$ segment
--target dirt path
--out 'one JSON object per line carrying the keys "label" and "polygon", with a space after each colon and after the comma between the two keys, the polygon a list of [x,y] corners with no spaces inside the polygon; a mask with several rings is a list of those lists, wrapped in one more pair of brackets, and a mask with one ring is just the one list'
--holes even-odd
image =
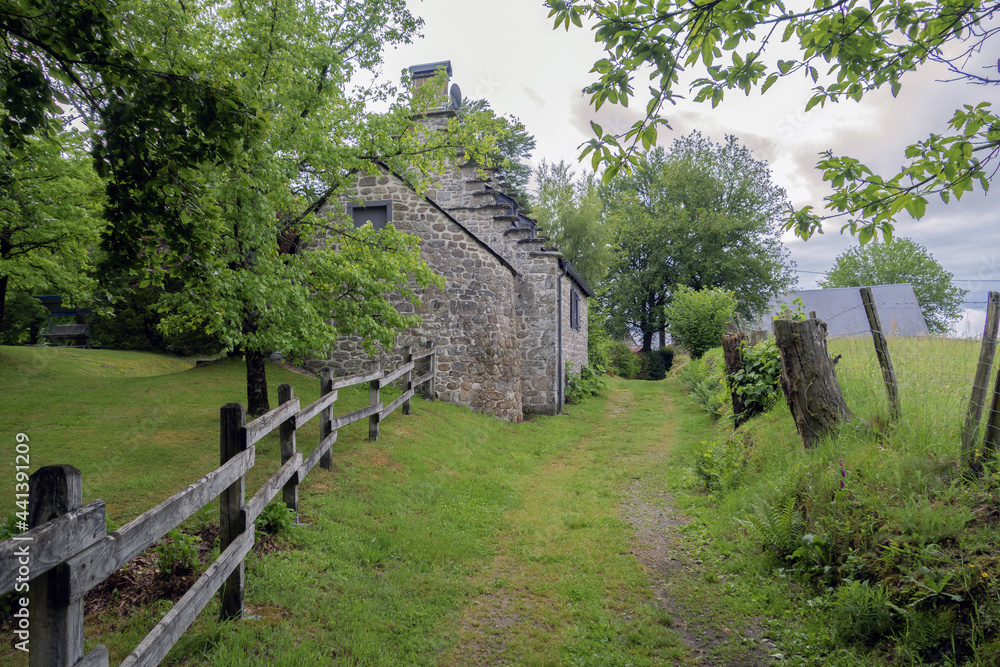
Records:
{"label": "dirt path", "polygon": [[[713,655],[713,649],[733,639],[726,628],[718,629],[706,625],[692,613],[690,601],[680,600],[672,589],[672,583],[704,575],[702,564],[686,545],[682,529],[691,520],[675,506],[671,494],[651,482],[649,478],[639,478],[631,485],[621,507],[623,517],[632,525],[635,532],[633,554],[649,575],[652,589],[659,603],[674,620],[674,627],[696,664],[715,667],[762,667],[772,663],[767,654],[760,649],[753,649],[745,656],[720,662]],[[664,423],[660,436],[665,447],[647,452],[650,466],[665,466],[676,422],[668,419]],[[743,636],[757,637],[758,630],[753,625],[742,630]],[[665,413],[670,414],[673,409],[672,398],[664,395]]]}
{"label": "dirt path", "polygon": [[[716,663],[715,648],[734,639],[724,628],[718,630],[689,612],[690,602],[675,597],[670,583],[704,575],[700,564],[686,547],[681,529],[688,521],[657,482],[640,471],[662,470],[673,442],[674,421],[668,418],[674,406],[666,394],[638,399],[623,387],[613,391],[604,411],[591,430],[574,448],[554,458],[533,475],[521,507],[509,515],[510,528],[491,564],[476,578],[481,590],[464,609],[457,631],[456,646],[441,662],[447,665],[561,665],[565,659],[557,648],[578,634],[578,622],[557,593],[561,578],[581,576],[579,564],[575,570],[559,566],[567,559],[592,558],[582,529],[568,539],[576,542],[574,555],[556,546],[568,520],[555,521],[551,518],[573,505],[573,493],[580,494],[580,480],[607,466],[600,453],[611,443],[621,452],[616,458],[633,481],[624,486],[624,494],[604,503],[617,520],[627,522],[633,531],[622,530],[623,540],[620,550],[609,557],[632,558],[631,572],[644,573],[648,587],[643,593],[646,607],[657,607],[668,625],[670,638],[663,638],[644,664],[672,664],[755,667],[771,664],[764,652],[754,649],[744,658]],[[616,618],[633,619],[638,613],[634,599],[617,610],[613,601],[603,603],[617,614]],[[656,410],[656,421],[642,422],[642,414]]]}

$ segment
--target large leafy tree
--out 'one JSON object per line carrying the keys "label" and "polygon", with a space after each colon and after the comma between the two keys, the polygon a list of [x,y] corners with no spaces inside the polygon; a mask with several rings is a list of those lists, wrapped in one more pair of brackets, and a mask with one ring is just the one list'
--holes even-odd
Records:
{"label": "large leafy tree", "polygon": [[592,174],[586,173],[575,179],[570,165],[563,161],[553,164],[543,159],[535,171],[536,188],[531,198],[532,213],[546,234],[550,235],[560,250],[589,284],[596,285],[604,278],[610,256],[608,228],[604,223],[603,206],[597,181]]}
{"label": "large leafy tree", "polygon": [[[948,68],[951,80],[987,86],[1000,84],[993,61],[984,66],[978,54],[995,52],[996,19],[1000,3],[975,0],[957,0],[948,2],[829,0],[790,4],[777,0],[688,2],[684,0],[548,0],[556,26],[588,23],[607,52],[592,68],[598,79],[587,89],[596,108],[608,102],[626,104],[635,96],[634,81],[649,76],[652,94],[642,118],[624,132],[615,135],[594,124],[595,136],[583,150],[597,163],[606,162],[611,175],[625,165],[638,165],[643,151],[656,144],[657,129],[669,123],[661,114],[665,106],[686,93],[680,80],[689,81],[694,100],[718,105],[730,90],[766,92],[780,77],[804,76],[815,85],[807,107],[843,100],[857,100],[885,86],[896,96],[908,74],[932,62]],[[825,199],[831,216],[847,216],[846,227],[864,244],[879,232],[891,238],[895,217],[903,212],[920,219],[930,198],[939,197],[946,202],[978,186],[987,190],[1000,149],[1000,117],[986,102],[957,109],[946,127],[905,149],[905,165],[895,173],[880,175],[854,158],[827,153],[817,165],[835,191]],[[805,207],[788,215],[786,226],[807,239],[826,219]],[[788,44],[775,56],[777,42]]]}
{"label": "large leafy tree", "polygon": [[134,17],[134,10],[108,0],[13,0],[0,6],[0,22],[4,36],[0,53],[0,143],[17,158],[25,149],[28,138],[59,134],[68,109],[74,109],[94,132],[90,147],[96,169],[108,184],[105,216],[108,221],[103,240],[109,267],[114,268],[118,260],[143,255],[144,239],[154,235],[163,244],[198,257],[209,254],[213,244],[210,223],[214,210],[205,206],[204,169],[239,161],[247,144],[253,141],[257,115],[232,88],[199,74],[199,65],[193,49],[178,49],[169,60],[150,61],[142,41],[136,39],[125,23]]}
{"label": "large leafy tree", "polygon": [[946,271],[924,247],[907,238],[897,238],[890,242],[875,242],[859,247],[852,248],[837,257],[832,268],[823,280],[818,281],[820,286],[826,288],[855,287],[908,283],[912,285],[929,331],[933,333],[946,333],[952,323],[962,316],[961,304],[967,291],[952,285],[952,274]]}
{"label": "large leafy tree", "polygon": [[[330,349],[340,334],[358,334],[372,351],[376,343],[391,344],[396,330],[414,323],[414,318],[400,315],[388,299],[390,292],[415,300],[415,286],[426,286],[435,279],[420,258],[416,240],[392,228],[355,230],[350,222],[320,215],[346,184],[383,166],[412,178],[420,188],[426,176],[452,159],[459,144],[472,156],[495,153],[499,122],[493,114],[473,113],[452,120],[442,132],[422,132],[413,111],[437,105],[433,94],[444,86],[424,85],[413,102],[390,86],[354,88],[352,81],[379,67],[384,47],[409,41],[420,24],[401,0],[320,2],[312,0],[269,0],[253,3],[159,3],[154,9],[144,4],[128,27],[145,40],[151,60],[168,61],[185,43],[200,52],[205,74],[236,91],[261,117],[254,143],[246,147],[240,161],[203,174],[217,226],[213,253],[199,262],[153,243],[138,268],[146,280],[159,281],[186,265],[186,289],[165,297],[167,331],[202,328],[219,337],[227,349],[241,351],[247,363],[248,411],[256,415],[268,410],[265,356],[275,349],[294,356]],[[376,115],[367,110],[373,102],[389,102],[390,111]]]}
{"label": "large leafy tree", "polygon": [[730,290],[737,294],[737,312],[747,317],[764,310],[771,296],[786,290],[796,283],[786,251],[780,240],[779,219],[787,203],[784,190],[772,183],[766,163],[757,160],[733,137],[717,145],[697,132],[676,140],[669,151],[658,148],[642,155],[631,175],[620,173],[603,191],[613,236],[614,257],[600,293],[610,329],[618,336],[630,330],[642,332],[644,350],[651,349],[653,335],[666,327],[665,310],[680,287],[698,290],[714,287]]}
{"label": "large leafy tree", "polygon": [[93,171],[79,134],[75,132],[62,132],[41,138],[26,136],[15,153],[0,146],[0,283],[0,322],[3,322],[8,292],[58,292],[72,297],[77,303],[86,302],[94,285],[90,270],[93,252],[103,225],[100,213],[103,200],[101,183]]}

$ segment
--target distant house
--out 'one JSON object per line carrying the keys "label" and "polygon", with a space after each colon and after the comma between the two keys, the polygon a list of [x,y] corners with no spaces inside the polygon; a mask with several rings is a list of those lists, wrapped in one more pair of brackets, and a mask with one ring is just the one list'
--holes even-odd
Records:
{"label": "distant house", "polygon": [[[780,312],[783,304],[793,311],[797,308],[796,299],[801,299],[803,313],[815,311],[818,318],[828,325],[828,337],[856,336],[870,333],[870,328],[858,287],[806,290],[794,292],[772,299],[767,312],[769,316],[758,323],[759,328],[771,331],[770,320]],[[912,285],[904,284],[871,286],[879,318],[887,335],[902,336],[921,336],[929,333]]]}
{"label": "distant house", "polygon": [[[421,315],[423,323],[399,333],[396,349],[366,358],[358,339],[347,337],[325,358],[308,362],[311,368],[330,366],[344,373],[362,372],[377,362],[389,369],[400,363],[403,345],[418,352],[433,344],[437,351],[436,397],[514,422],[520,422],[524,413],[559,414],[565,401],[565,369],[568,362],[577,370],[588,363],[587,305],[594,292],[572,266],[490,174],[484,180],[474,164],[465,163],[437,176],[429,190],[419,194],[399,175],[383,166],[378,175],[362,176],[323,212],[326,216],[352,219],[359,226],[369,221],[377,228],[388,224],[418,237],[422,259],[447,282],[443,290],[433,286],[423,291],[418,308],[399,298],[395,304],[401,313]],[[450,108],[426,112],[422,119],[429,132],[441,127],[455,112]],[[451,75],[450,62],[412,67],[411,72],[417,85],[443,67]]]}

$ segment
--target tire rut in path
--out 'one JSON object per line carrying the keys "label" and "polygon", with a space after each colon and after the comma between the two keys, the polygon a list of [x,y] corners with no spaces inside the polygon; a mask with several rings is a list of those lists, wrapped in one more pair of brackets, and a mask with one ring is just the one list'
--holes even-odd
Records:
{"label": "tire rut in path", "polygon": [[[673,628],[690,651],[695,664],[711,667],[762,667],[773,664],[771,658],[756,646],[742,657],[719,662],[712,655],[714,649],[732,639],[732,631],[727,628],[717,629],[702,623],[691,612],[690,605],[697,601],[679,601],[671,584],[690,578],[704,576],[704,567],[684,546],[685,536],[682,529],[691,520],[675,506],[672,494],[661,488],[657,488],[648,477],[635,480],[629,489],[621,507],[622,517],[631,524],[635,532],[632,553],[649,575],[652,590],[660,606],[669,613],[674,622]],[[663,447],[647,452],[648,466],[665,467],[674,441],[675,420],[665,418],[660,436]],[[673,414],[673,402],[669,395],[664,395],[664,410],[667,415]],[[751,627],[742,630],[744,636],[756,637],[757,628],[751,622]]]}

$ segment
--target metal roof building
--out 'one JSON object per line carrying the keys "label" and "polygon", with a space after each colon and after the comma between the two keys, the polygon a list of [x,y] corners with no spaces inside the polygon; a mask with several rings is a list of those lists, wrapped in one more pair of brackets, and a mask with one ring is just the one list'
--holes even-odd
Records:
{"label": "metal roof building", "polygon": [[[767,314],[772,318],[779,313],[783,304],[794,311],[797,305],[793,303],[796,298],[802,299],[804,313],[815,311],[819,319],[827,323],[829,338],[870,334],[870,329],[858,287],[807,290],[803,290],[780,296],[772,300]],[[911,284],[905,284],[871,286],[880,320],[887,336],[913,336],[928,335],[928,330],[915,294]],[[770,317],[760,323],[763,329],[771,332]]]}

